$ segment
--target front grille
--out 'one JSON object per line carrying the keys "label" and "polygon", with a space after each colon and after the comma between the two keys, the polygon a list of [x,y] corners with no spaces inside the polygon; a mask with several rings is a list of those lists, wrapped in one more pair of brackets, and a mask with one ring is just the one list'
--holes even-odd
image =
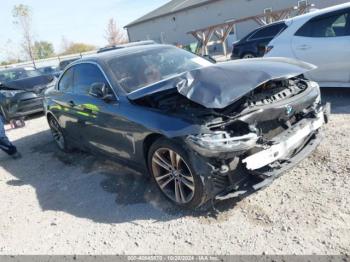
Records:
{"label": "front grille", "polygon": [[270,140],[281,133],[286,130],[287,126],[287,121],[289,121],[289,124],[292,125],[296,123],[297,121],[295,116],[293,116],[283,122],[278,120],[272,120],[261,122],[257,124],[257,127],[261,132],[264,138],[265,139]]}
{"label": "front grille", "polygon": [[264,138],[268,140],[271,139],[277,135],[281,133],[285,130],[282,126],[280,122],[276,120],[270,120],[272,121],[267,121],[261,122],[257,124],[257,128],[259,129],[262,134]]}
{"label": "front grille", "polygon": [[277,91],[273,90],[265,91],[261,93],[256,94],[248,101],[248,105],[252,107],[257,106],[262,106],[271,104],[284,100],[293,96],[299,93],[303,90],[304,86],[292,85],[291,84],[288,88],[282,87]]}

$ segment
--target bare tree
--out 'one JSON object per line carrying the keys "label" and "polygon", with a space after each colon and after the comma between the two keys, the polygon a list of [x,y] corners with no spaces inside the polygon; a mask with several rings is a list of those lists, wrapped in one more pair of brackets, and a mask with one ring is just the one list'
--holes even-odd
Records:
{"label": "bare tree", "polygon": [[61,47],[60,47],[62,52],[63,52],[69,48],[71,46],[72,42],[68,40],[65,36],[62,36],[61,39]]}
{"label": "bare tree", "polygon": [[127,41],[127,39],[123,31],[119,28],[118,27],[116,21],[112,18],[110,19],[109,20],[107,26],[105,38],[110,46],[119,44],[126,43]]}
{"label": "bare tree", "polygon": [[14,6],[12,13],[14,20],[14,24],[18,25],[22,31],[23,37],[22,47],[25,53],[29,58],[32,62],[35,68],[35,64],[33,50],[33,44],[32,23],[32,16],[30,8],[26,5],[20,4]]}
{"label": "bare tree", "polygon": [[20,54],[16,48],[14,48],[14,42],[9,39],[8,39],[5,44],[0,47],[0,52],[5,56],[7,61],[10,62],[17,62],[21,60],[20,58]]}

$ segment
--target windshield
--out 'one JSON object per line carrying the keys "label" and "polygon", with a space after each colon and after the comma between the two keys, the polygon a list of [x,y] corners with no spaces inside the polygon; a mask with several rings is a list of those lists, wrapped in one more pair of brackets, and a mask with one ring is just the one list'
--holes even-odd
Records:
{"label": "windshield", "polygon": [[203,67],[212,65],[210,62],[196,55],[181,49],[173,47],[163,47],[165,48],[160,48],[142,51],[113,58],[109,62],[109,66],[118,80],[118,82],[128,94],[141,88],[182,73]]}
{"label": "windshield", "polygon": [[31,77],[35,77],[41,75],[37,70],[33,69],[26,69],[22,68],[20,69],[14,69],[2,71],[0,71],[0,82],[4,83],[7,82],[14,81],[22,79]]}

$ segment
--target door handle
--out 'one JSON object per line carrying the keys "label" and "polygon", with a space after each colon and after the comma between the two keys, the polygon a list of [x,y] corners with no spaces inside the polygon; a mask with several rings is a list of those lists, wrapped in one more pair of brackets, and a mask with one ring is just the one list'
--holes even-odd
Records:
{"label": "door handle", "polygon": [[77,105],[73,102],[75,101],[69,101],[68,104],[70,107],[74,107]]}
{"label": "door handle", "polygon": [[311,48],[311,46],[307,45],[301,45],[297,47],[297,49],[302,50],[307,50]]}

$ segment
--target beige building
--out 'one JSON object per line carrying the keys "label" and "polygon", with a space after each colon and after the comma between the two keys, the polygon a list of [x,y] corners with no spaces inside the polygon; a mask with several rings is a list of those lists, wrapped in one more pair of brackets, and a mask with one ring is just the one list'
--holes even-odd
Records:
{"label": "beige building", "polygon": [[[305,1],[291,0],[173,0],[125,26],[129,36],[130,41],[148,40],[154,40],[161,43],[180,44],[186,45],[196,41],[192,35],[187,34],[187,32],[234,19],[263,14],[265,9],[269,9],[275,11],[307,3],[315,4],[315,8],[323,8],[334,5],[347,2],[343,0],[309,0]],[[236,33],[235,38],[239,39],[243,37],[252,30],[259,26],[254,20],[236,25]]]}

